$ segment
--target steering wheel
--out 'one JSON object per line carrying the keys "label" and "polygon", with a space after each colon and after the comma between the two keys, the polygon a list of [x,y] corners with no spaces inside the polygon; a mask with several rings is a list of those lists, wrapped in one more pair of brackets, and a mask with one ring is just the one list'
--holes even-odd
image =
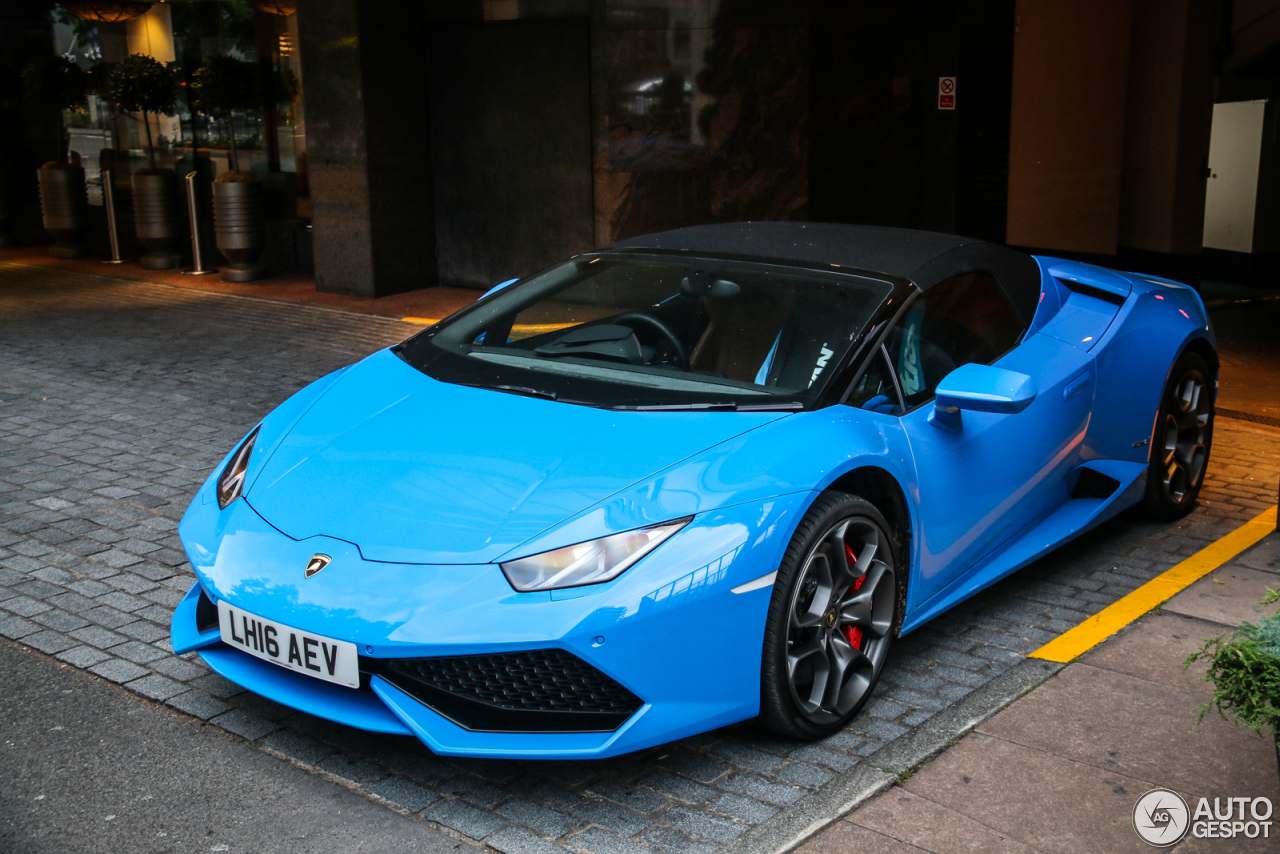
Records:
{"label": "steering wheel", "polygon": [[643,327],[657,334],[667,349],[666,357],[669,364],[673,364],[676,368],[686,371],[690,371],[690,364],[686,350],[679,338],[665,322],[658,318],[642,312],[629,312],[609,320],[610,323],[631,327],[638,332]]}

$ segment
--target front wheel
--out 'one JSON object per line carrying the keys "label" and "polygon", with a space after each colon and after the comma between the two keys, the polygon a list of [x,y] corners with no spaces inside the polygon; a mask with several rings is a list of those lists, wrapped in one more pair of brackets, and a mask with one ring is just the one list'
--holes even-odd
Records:
{"label": "front wheel", "polygon": [[1186,515],[1193,507],[1204,480],[1212,442],[1214,390],[1208,365],[1200,355],[1189,352],[1180,357],[1163,392],[1154,430],[1143,510],[1148,517],[1161,520],[1173,520]]}
{"label": "front wheel", "polygon": [[761,709],[757,724],[783,736],[805,739],[822,738],[842,729],[865,703],[879,677],[891,645],[898,604],[897,564],[886,520],[872,504],[855,496],[835,492],[821,495],[801,521],[776,576],[767,622],[762,663]]}

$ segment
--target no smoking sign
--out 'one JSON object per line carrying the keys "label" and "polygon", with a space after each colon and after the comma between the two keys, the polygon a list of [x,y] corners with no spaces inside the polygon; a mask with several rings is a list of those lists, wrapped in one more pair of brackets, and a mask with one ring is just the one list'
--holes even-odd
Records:
{"label": "no smoking sign", "polygon": [[952,76],[939,78],[938,93],[938,110],[955,110],[956,98],[956,77]]}

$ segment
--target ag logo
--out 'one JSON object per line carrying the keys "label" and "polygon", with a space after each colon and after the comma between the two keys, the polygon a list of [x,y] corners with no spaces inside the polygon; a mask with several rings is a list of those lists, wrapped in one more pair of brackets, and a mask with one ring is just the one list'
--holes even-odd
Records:
{"label": "ag logo", "polygon": [[1177,793],[1167,789],[1157,788],[1146,793],[1138,801],[1133,810],[1133,823],[1135,830],[1144,841],[1156,847],[1166,847],[1176,844],[1186,836],[1189,826],[1189,809],[1185,800]]}
{"label": "ag logo", "polygon": [[309,579],[324,569],[331,561],[332,557],[322,554],[316,554],[311,557],[306,566],[304,572],[305,578]]}

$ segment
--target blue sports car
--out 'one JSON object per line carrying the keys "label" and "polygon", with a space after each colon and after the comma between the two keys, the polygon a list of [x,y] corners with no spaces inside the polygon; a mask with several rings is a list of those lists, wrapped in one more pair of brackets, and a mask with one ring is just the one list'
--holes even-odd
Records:
{"label": "blue sports car", "polygon": [[1199,295],[1177,282],[1028,254],[956,236],[884,228],[792,223],[751,223],[693,227],[619,242],[501,287],[416,336],[307,386],[262,420],[202,485],[179,529],[198,580],[173,615],[172,645],[180,653],[196,650],[215,671],[250,690],[302,711],[367,730],[414,735],[439,754],[545,758],[613,756],[747,719],[786,737],[821,738],[846,725],[870,695],[895,639],[1129,506],[1168,520],[1189,511],[1202,484],[1210,449],[1217,367],[1214,337]]}

